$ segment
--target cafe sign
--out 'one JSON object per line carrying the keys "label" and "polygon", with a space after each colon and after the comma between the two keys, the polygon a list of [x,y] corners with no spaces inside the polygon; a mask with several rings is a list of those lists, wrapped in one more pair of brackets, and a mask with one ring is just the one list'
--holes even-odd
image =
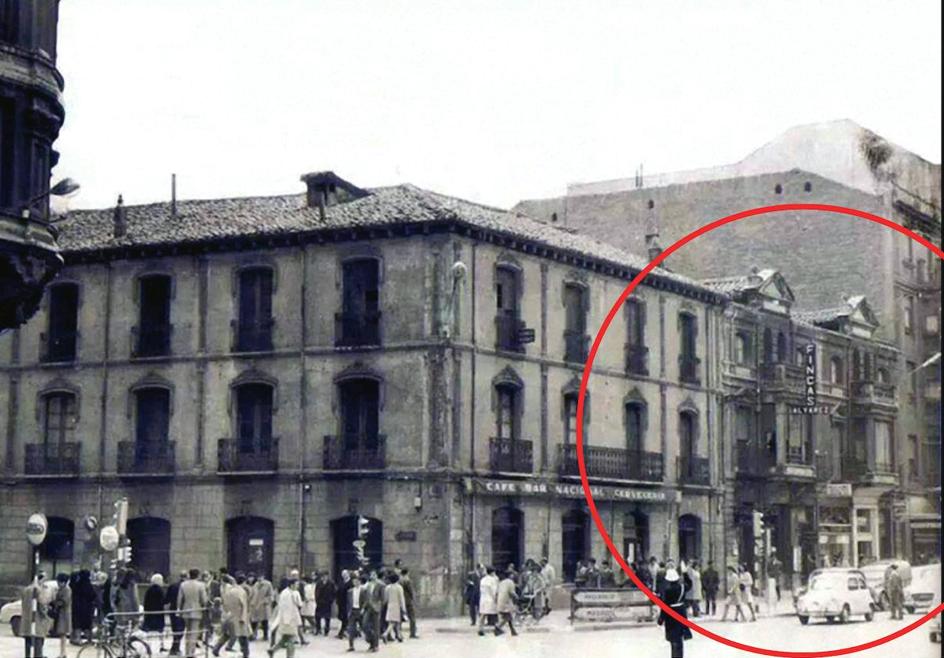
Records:
{"label": "cafe sign", "polygon": [[[471,493],[498,495],[518,495],[584,499],[585,495],[582,485],[578,483],[564,483],[539,480],[501,480],[485,478],[466,478],[466,490]],[[595,501],[660,502],[670,502],[669,493],[664,489],[648,489],[633,487],[622,487],[591,485],[590,490]]]}

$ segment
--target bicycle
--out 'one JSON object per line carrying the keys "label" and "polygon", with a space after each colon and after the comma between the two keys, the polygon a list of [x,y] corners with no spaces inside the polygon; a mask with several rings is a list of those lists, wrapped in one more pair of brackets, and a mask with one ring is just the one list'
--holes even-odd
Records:
{"label": "bicycle", "polygon": [[151,658],[152,652],[149,643],[143,638],[138,635],[136,630],[131,623],[116,624],[112,618],[101,625],[97,639],[82,646],[77,654],[77,658],[136,658]]}

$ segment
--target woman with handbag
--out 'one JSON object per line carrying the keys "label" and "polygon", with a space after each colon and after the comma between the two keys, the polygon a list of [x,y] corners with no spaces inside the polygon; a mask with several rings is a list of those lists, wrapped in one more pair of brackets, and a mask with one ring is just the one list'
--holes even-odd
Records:
{"label": "woman with handbag", "polygon": [[[686,597],[686,589],[677,571],[671,567],[665,571],[664,584],[659,597],[676,613],[682,617],[687,618],[686,610],[687,606]],[[665,640],[670,643],[671,653],[671,658],[684,658],[684,641],[692,639],[691,630],[684,624],[674,618],[662,609],[657,623],[664,628]]]}

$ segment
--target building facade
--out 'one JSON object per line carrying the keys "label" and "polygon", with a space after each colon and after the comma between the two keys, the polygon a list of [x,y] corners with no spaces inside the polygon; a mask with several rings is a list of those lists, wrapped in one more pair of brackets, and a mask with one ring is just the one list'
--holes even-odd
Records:
{"label": "building facade", "polygon": [[[0,339],[0,427],[3,431],[0,533],[0,581],[20,585],[28,572],[29,550],[21,526],[34,510],[47,513],[51,529],[40,555],[51,570],[91,564],[100,554],[84,522],[89,515],[107,522],[115,499],[128,497],[132,564],[144,575],[218,566],[279,576],[291,568],[339,570],[365,559],[376,565],[400,559],[414,569],[423,613],[457,611],[465,572],[478,561],[503,565],[546,555],[567,578],[580,558],[606,556],[602,541],[591,526],[579,481],[575,449],[577,390],[589,342],[612,303],[647,260],[528,218],[406,186],[365,190],[323,171],[303,177],[306,194],[277,197],[193,201],[75,212],[60,236],[67,264],[30,323]],[[601,344],[590,381],[584,418],[587,468],[609,533],[630,559],[649,555],[726,560],[721,447],[723,385],[718,357],[726,298],[703,284],[660,268],[646,279]],[[366,544],[357,549],[359,516],[367,518]]]}
{"label": "building facade", "polygon": [[[903,363],[894,382],[898,406],[894,463],[900,481],[895,493],[901,513],[895,515],[895,536],[902,538],[901,556],[919,563],[941,554],[940,495],[941,433],[940,400],[940,354],[941,260],[930,250],[882,226],[830,213],[805,211],[770,214],[727,225],[700,237],[697,244],[673,253],[670,265],[693,276],[719,278],[743,275],[753,267],[774,263],[795,292],[797,310],[810,311],[841,306],[849,295],[867,291],[869,303],[880,323],[875,336],[899,348]],[[941,238],[941,168],[847,120],[794,127],[735,164],[696,170],[571,185],[564,197],[522,201],[515,209],[552,224],[564,226],[631,251],[645,251],[647,235],[671,243],[708,222],[750,208],[788,203],[832,204],[864,210],[900,223],[939,245]]]}

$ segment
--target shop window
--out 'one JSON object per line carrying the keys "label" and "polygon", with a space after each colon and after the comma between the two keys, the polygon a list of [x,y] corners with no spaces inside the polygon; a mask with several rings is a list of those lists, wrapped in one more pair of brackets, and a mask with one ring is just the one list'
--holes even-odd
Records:
{"label": "shop window", "polygon": [[630,564],[638,560],[646,560],[649,555],[649,516],[637,510],[623,515],[623,557]]}

